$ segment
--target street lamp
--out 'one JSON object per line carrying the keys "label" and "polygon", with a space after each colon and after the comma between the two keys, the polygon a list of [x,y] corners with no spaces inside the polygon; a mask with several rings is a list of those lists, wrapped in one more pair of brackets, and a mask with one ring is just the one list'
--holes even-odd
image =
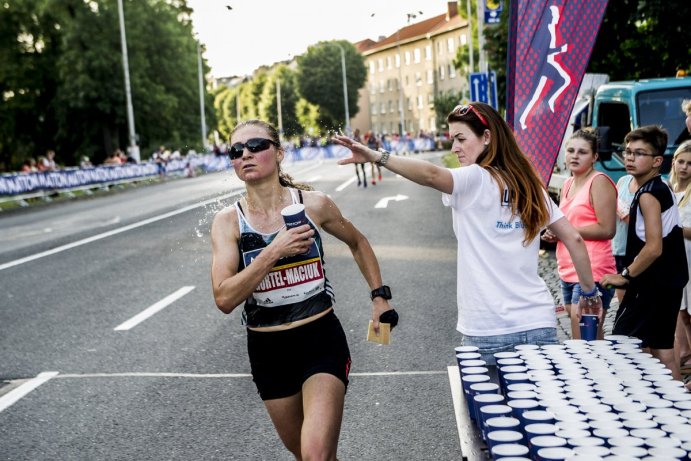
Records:
{"label": "street lamp", "polygon": [[122,0],[118,0],[118,7],[119,21],[121,40],[123,67],[126,96],[127,115],[129,134],[129,138],[130,144],[128,148],[128,152],[137,162],[141,161],[140,156],[139,147],[137,146],[136,139],[132,101],[130,82],[128,58],[127,49],[123,7]]}
{"label": "street lamp", "polygon": [[[398,74],[399,78],[399,102],[400,122],[399,135],[402,136],[406,130],[405,129],[404,100],[403,102],[403,87],[402,74],[403,58],[400,47],[400,27],[396,32],[397,37],[396,41],[397,51],[399,58]],[[423,14],[422,10],[417,13],[407,13],[407,24],[409,25],[411,19],[415,19],[419,15]]]}
{"label": "street lamp", "polygon": [[323,45],[329,46],[329,45],[338,47],[340,51],[341,57],[342,76],[343,90],[344,99],[345,121],[345,128],[346,134],[350,134],[351,131],[350,126],[350,121],[348,101],[347,79],[346,72],[346,68],[345,53],[344,49],[340,44],[336,43],[327,42],[323,42]]}
{"label": "street lamp", "polygon": [[207,134],[206,129],[205,112],[204,95],[203,72],[202,63],[201,46],[199,40],[197,40],[198,73],[199,77],[199,94],[200,104],[201,124],[202,146],[204,152],[208,152]]}

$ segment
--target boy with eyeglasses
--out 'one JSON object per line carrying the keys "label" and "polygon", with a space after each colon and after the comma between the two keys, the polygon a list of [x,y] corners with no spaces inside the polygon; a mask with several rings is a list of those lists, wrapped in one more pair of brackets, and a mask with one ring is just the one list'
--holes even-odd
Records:
{"label": "boy with eyeglasses", "polygon": [[676,322],[683,289],[689,279],[679,214],[674,194],[659,173],[668,139],[666,131],[657,126],[645,126],[632,131],[626,135],[624,156],[626,171],[634,177],[639,187],[631,203],[625,260],[625,266],[620,274],[609,274],[602,277],[601,285],[626,288],[625,294],[615,319],[613,334],[634,336],[642,340],[642,347],[646,348],[671,370],[675,379],[681,379],[678,363],[674,359],[673,347]]}

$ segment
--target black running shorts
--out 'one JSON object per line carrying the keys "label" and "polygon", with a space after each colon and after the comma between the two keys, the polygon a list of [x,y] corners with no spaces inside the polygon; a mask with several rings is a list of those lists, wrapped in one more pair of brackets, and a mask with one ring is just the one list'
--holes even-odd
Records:
{"label": "black running shorts", "polygon": [[300,392],[303,384],[308,378],[317,373],[325,373],[337,376],[347,388],[351,359],[345,333],[336,315],[332,311],[319,319],[292,329],[272,332],[259,332],[248,329],[247,343],[252,375],[262,401],[287,397]]}
{"label": "black running shorts", "polygon": [[625,295],[617,312],[612,334],[633,336],[642,340],[641,346],[654,349],[673,349],[676,323],[682,296],[682,289],[661,286],[657,287],[643,286],[633,283],[626,290]]}

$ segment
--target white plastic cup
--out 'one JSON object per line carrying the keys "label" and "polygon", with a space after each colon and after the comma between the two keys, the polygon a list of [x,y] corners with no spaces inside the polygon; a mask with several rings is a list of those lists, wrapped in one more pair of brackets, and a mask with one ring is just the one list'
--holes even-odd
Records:
{"label": "white plastic cup", "polygon": [[296,204],[292,204],[286,207],[281,210],[281,214],[284,220],[287,229],[291,229],[308,223],[305,213],[305,208],[303,204],[298,203]]}

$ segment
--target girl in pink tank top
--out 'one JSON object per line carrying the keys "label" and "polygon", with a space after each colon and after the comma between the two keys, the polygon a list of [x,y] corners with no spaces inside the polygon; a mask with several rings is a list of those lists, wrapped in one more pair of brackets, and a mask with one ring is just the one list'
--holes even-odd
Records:
{"label": "girl in pink tank top", "polygon": [[[608,176],[593,169],[598,157],[597,150],[597,139],[595,133],[588,130],[579,130],[572,135],[567,144],[566,153],[566,162],[573,176],[564,183],[559,207],[572,225],[578,230],[585,242],[591,264],[594,279],[597,283],[605,274],[616,273],[616,266],[611,245],[611,240],[615,233],[617,196],[616,186]],[[576,311],[571,304],[577,304],[580,293],[577,276],[571,257],[562,242],[557,242],[556,255],[565,307],[571,316],[572,338],[581,338]],[[603,308],[607,310],[615,290],[605,288],[596,283],[602,295]],[[548,241],[556,241],[548,232],[543,238]],[[598,338],[603,338],[602,325],[599,325]]]}

